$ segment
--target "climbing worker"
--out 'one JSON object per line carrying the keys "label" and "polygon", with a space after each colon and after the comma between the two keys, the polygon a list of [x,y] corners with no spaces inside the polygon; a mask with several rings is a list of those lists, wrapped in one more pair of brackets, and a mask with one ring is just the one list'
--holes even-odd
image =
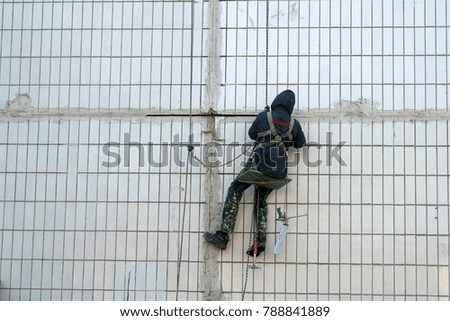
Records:
{"label": "climbing worker", "polygon": [[[287,155],[286,150],[290,147],[300,148],[307,143],[300,123],[291,116],[295,102],[295,93],[290,90],[284,90],[272,102],[271,109],[260,113],[255,120],[249,130],[249,137],[256,142],[256,146],[253,157],[257,170],[268,177],[278,179],[284,179],[287,175]],[[226,249],[229,238],[234,229],[240,201],[244,192],[251,184],[235,179],[230,185],[223,208],[221,228],[214,233],[207,232],[203,235],[207,242],[222,250]],[[253,257],[255,247],[257,256],[265,250],[267,219],[268,210],[266,200],[273,189],[255,184],[255,196],[253,212],[256,218],[256,232],[255,241],[258,245],[249,248],[246,253]]]}

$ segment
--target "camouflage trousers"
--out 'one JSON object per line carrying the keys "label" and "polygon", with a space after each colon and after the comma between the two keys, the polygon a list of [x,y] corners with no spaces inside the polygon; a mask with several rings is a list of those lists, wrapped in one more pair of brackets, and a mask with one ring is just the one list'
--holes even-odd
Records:
{"label": "camouflage trousers", "polygon": [[[243,183],[235,180],[229,187],[223,209],[221,231],[228,233],[232,233],[234,230],[240,202],[244,192],[252,184]],[[256,240],[259,242],[266,242],[267,217],[268,212],[266,199],[273,190],[255,185],[253,208],[253,214],[256,220]]]}

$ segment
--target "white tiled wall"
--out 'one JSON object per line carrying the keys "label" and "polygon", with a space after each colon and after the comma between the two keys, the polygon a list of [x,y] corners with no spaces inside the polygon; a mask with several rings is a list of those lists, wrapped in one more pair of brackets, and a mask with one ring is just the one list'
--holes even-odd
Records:
{"label": "white tiled wall", "polygon": [[[10,122],[2,125],[2,170],[1,271],[2,299],[168,299],[175,280],[169,276],[176,271],[179,237],[179,216],[182,212],[184,195],[188,193],[187,219],[185,223],[190,233],[185,245],[198,249],[200,238],[200,211],[202,192],[199,188],[201,177],[198,169],[193,169],[189,182],[191,186],[185,187],[184,168],[171,161],[174,151],[179,148],[180,159],[185,162],[186,148],[164,146],[160,143],[172,141],[159,138],[162,124],[180,133],[187,130],[184,121],[161,121],[149,119],[143,122],[90,120],[55,122],[50,121]],[[198,298],[198,284],[192,280],[199,265],[199,250],[186,252],[185,259],[196,263],[189,271],[191,298]],[[108,167],[101,164],[116,160],[104,152],[104,143],[121,142],[121,147],[110,147],[111,151],[123,156],[120,165]],[[141,146],[123,146],[125,134],[130,134],[130,141],[143,142]],[[130,166],[125,166],[126,149],[130,150]],[[163,164],[158,167],[149,163],[149,152],[153,161]],[[144,159],[140,168],[138,160],[141,155]],[[30,139],[21,142],[21,136]],[[157,144],[145,145],[156,140]],[[162,163],[167,157],[167,164]]]}
{"label": "white tiled wall", "polygon": [[[0,7],[0,193],[0,300],[209,300],[204,290],[217,281],[221,299],[244,300],[449,300],[450,232],[448,53],[450,7],[445,0],[235,1],[55,1],[3,1]],[[245,135],[254,117],[278,92],[288,87],[298,94],[295,115],[299,119],[311,146],[290,154],[289,185],[270,195],[267,252],[255,262],[262,269],[250,270],[245,251],[249,245],[253,196],[251,187],[244,196],[230,247],[225,252],[213,251],[203,245],[202,234],[221,213],[211,212],[208,202],[221,202],[232,180],[242,167],[243,156],[212,173],[194,160],[186,166],[190,131],[195,155],[205,161],[208,142],[219,141],[219,161],[226,162],[241,154],[250,139]],[[309,214],[290,223],[287,242],[278,257],[271,252],[281,223],[275,220],[277,206],[291,215]],[[202,113],[211,108],[220,114],[214,117]],[[217,276],[208,275],[211,264],[217,267]],[[218,100],[211,99],[218,90]]]}
{"label": "white tiled wall", "polygon": [[[298,165],[290,169],[289,177],[294,180],[287,186],[288,192],[283,189],[270,196],[268,250],[259,265],[263,269],[250,272],[246,298],[265,300],[283,299],[304,300],[352,299],[359,300],[395,299],[399,300],[434,299],[448,299],[449,291],[448,273],[449,219],[448,142],[447,121],[419,122],[349,123],[309,123],[304,126],[310,140],[315,141],[331,132],[331,144],[345,143],[341,149],[342,165],[335,158],[327,163],[328,147],[311,147],[300,152]],[[222,254],[222,274],[224,289],[234,299],[241,298],[246,269],[246,259],[241,251],[248,246],[251,218],[251,193],[247,193],[238,224],[241,232],[233,237],[233,249]],[[290,223],[288,238],[283,252],[276,257],[271,253],[281,223],[275,221],[278,206],[287,210],[288,215],[308,214],[308,218],[301,218]],[[323,160],[320,166],[306,166],[307,161]],[[233,179],[230,174],[224,180],[226,185]],[[238,260],[245,264],[237,265]]]}

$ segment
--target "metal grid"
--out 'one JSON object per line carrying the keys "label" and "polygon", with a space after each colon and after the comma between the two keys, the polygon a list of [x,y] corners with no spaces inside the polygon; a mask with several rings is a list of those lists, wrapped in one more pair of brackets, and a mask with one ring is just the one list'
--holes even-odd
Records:
{"label": "metal grid", "polygon": [[[342,141],[346,142],[340,153],[347,166],[340,166],[335,159],[327,165],[327,150],[310,147],[305,157],[305,150],[291,159],[299,166],[290,169],[290,177],[294,180],[288,185],[287,200],[285,189],[270,196],[268,238],[269,249],[273,248],[281,223],[275,221],[275,209],[280,206],[291,215],[308,213],[308,219],[300,219],[295,223],[290,223],[290,231],[284,251],[278,257],[269,252],[256,264],[263,268],[251,273],[245,299],[267,300],[449,300],[449,271],[448,267],[449,221],[448,203],[449,197],[448,172],[448,121],[406,123],[398,122],[310,123],[305,127],[311,139],[333,133],[330,142],[335,147]],[[252,210],[252,198],[249,192],[241,209],[242,215],[238,221],[239,228],[233,237],[232,250],[222,254],[222,275],[224,291],[237,301],[241,297],[247,262],[242,250],[248,247]],[[312,162],[318,159],[323,160],[321,166],[306,166],[307,159]],[[231,182],[234,170],[225,179],[224,188]],[[228,126],[232,131],[236,125],[230,122]]]}
{"label": "metal grid", "polygon": [[33,99],[33,106],[40,109],[56,108],[123,109],[133,108],[178,109],[186,108],[186,102],[192,101],[193,108],[200,108],[202,84],[204,9],[207,5],[195,5],[189,1],[3,1],[1,8],[2,23],[1,28],[2,53],[0,87],[3,103],[18,93],[28,93]]}
{"label": "metal grid", "polygon": [[[281,90],[289,87],[297,93],[296,117],[300,119],[309,141],[321,143],[289,156],[296,165],[288,171],[293,183],[269,197],[268,250],[256,263],[264,269],[249,273],[245,300],[448,300],[450,272],[449,166],[448,53],[449,5],[443,0],[242,1],[3,1],[0,7],[0,102],[6,106],[0,112],[0,300],[160,300],[241,299],[245,281],[252,198],[251,190],[245,194],[230,248],[220,253],[202,245],[202,231],[213,228],[219,215],[215,209],[241,165],[242,158],[217,171],[185,164],[190,131],[199,158],[211,151],[201,147],[219,141],[229,145],[218,149],[220,160],[230,160],[241,152],[252,117]],[[275,210],[279,205],[291,215],[308,213],[308,217],[291,224],[284,252],[277,257],[270,253],[280,224],[274,220]],[[339,153],[345,165],[327,157],[340,142],[345,142]],[[105,166],[118,154],[122,158],[119,166]],[[205,292],[220,289],[217,297]]]}
{"label": "metal grid", "polygon": [[448,99],[446,92],[448,77],[446,70],[448,51],[448,5],[446,1],[395,1],[379,0],[357,1],[350,0],[330,1],[262,1],[227,1],[223,4],[222,19],[224,31],[224,51],[223,70],[225,89],[221,104],[227,109],[241,109],[258,110],[265,102],[265,76],[266,16],[269,15],[268,32],[268,75],[268,97],[274,97],[280,88],[293,88],[298,95],[297,109],[329,109],[341,101],[355,101],[361,98],[369,98],[384,110],[423,109],[448,109]]}
{"label": "metal grid", "polygon": [[[193,169],[186,187],[184,177],[184,168],[166,160],[173,159],[176,148],[161,143],[145,146],[134,142],[167,141],[168,135],[162,129],[169,126],[181,134],[188,132],[189,124],[183,121],[151,120],[132,123],[128,120],[113,122],[101,120],[59,122],[41,121],[2,125],[2,185],[1,258],[2,299],[41,300],[112,300],[158,300],[173,299],[177,284],[171,275],[176,274],[180,224],[179,217],[186,206],[188,220],[184,221],[190,235],[185,239],[183,281],[179,289],[183,299],[199,299],[200,291],[197,282],[200,264],[199,251],[188,251],[190,247],[198,248],[201,238],[200,210],[202,193],[196,186],[200,185],[199,169]],[[102,166],[104,162],[112,163],[117,160],[104,153],[104,142],[122,142],[122,148],[110,148],[111,152],[124,155],[119,166]],[[180,148],[179,157],[185,163],[187,153]],[[151,167],[150,162],[162,164],[156,169]],[[189,203],[184,205],[184,193],[188,195]],[[127,154],[131,160],[127,166]],[[139,163],[141,155],[144,161]]]}

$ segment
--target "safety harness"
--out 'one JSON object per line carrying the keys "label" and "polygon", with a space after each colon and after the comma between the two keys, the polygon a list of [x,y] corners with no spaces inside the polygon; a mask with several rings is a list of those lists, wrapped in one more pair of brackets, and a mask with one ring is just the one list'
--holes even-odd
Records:
{"label": "safety harness", "polygon": [[[275,127],[275,123],[280,123],[282,122],[277,122],[273,120],[272,113],[271,111],[266,112],[267,118],[269,125],[269,129],[263,132],[257,134],[257,138],[260,139],[265,136],[269,135],[273,136],[271,140],[267,142],[260,142],[258,147],[268,147],[272,146],[277,145],[286,151],[286,146],[284,142],[293,140],[292,130],[294,125],[294,119],[295,118],[291,117],[288,130],[282,134],[278,133]],[[282,123],[283,125],[286,124],[287,126],[287,123]]]}

